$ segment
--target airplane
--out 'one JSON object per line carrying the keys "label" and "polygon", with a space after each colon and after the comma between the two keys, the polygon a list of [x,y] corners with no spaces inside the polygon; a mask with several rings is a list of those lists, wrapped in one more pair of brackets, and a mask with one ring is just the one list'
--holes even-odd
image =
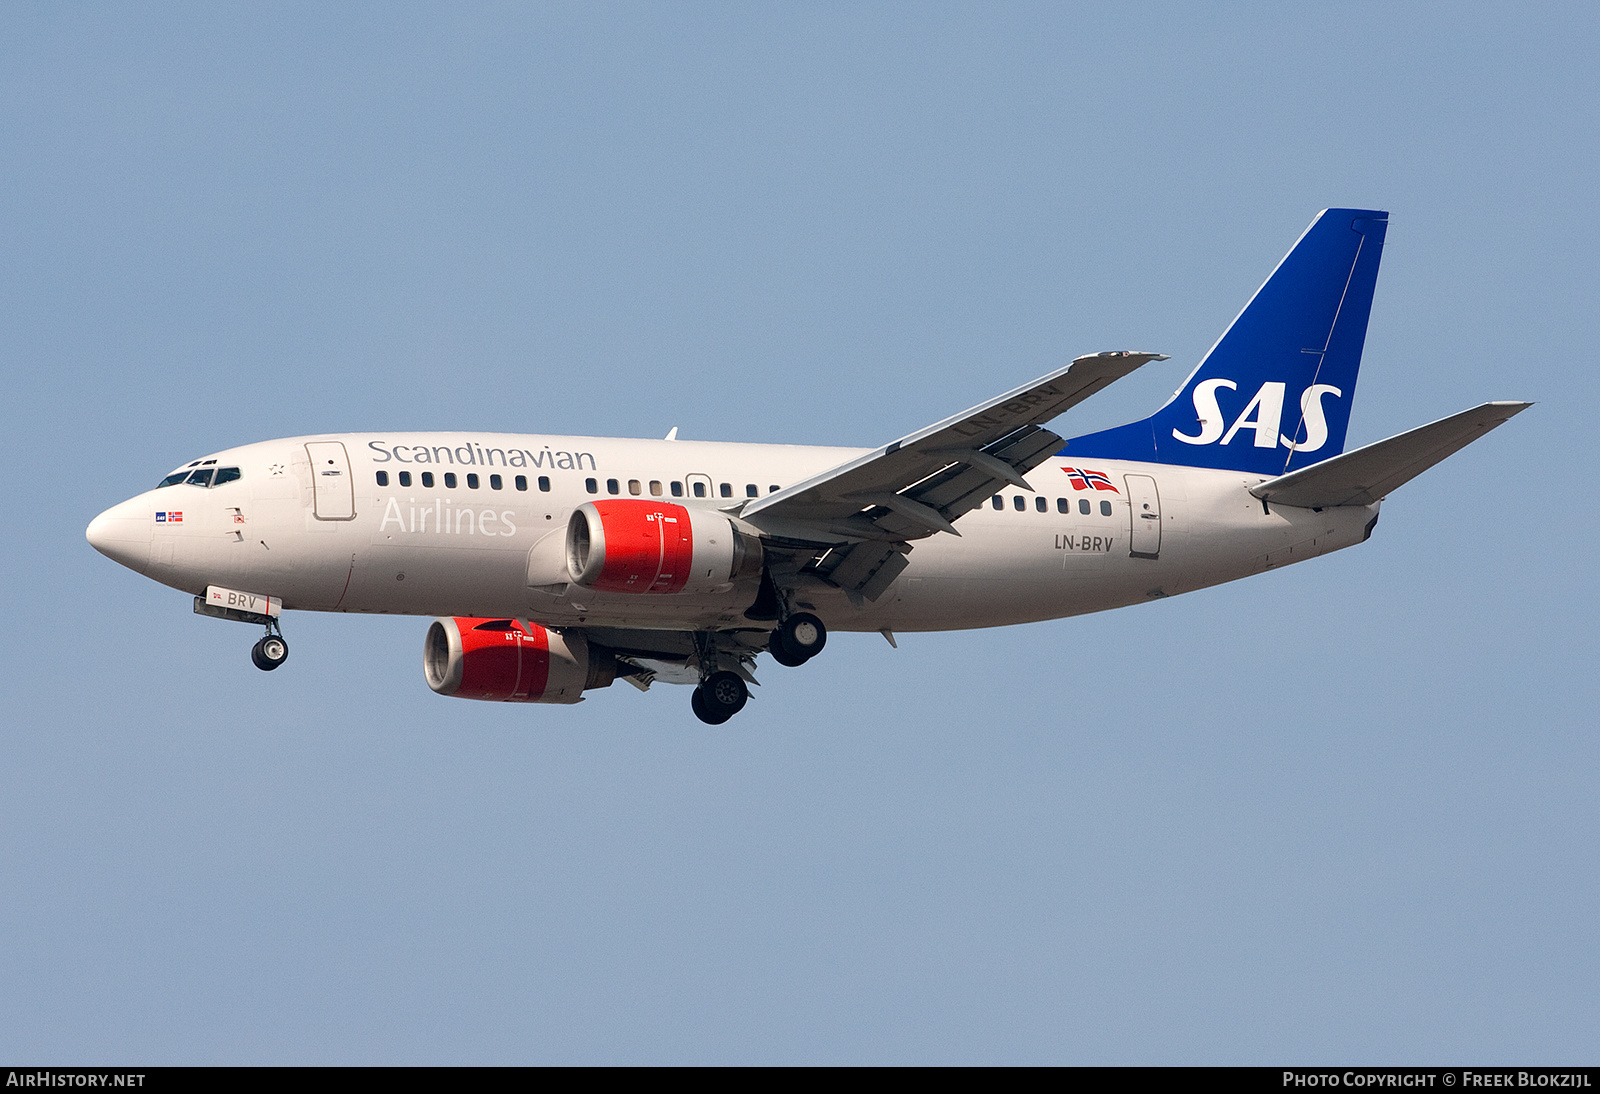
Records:
{"label": "airplane", "polygon": [[265,628],[250,654],[259,669],[276,670],[289,656],[280,617],[289,610],[434,616],[424,638],[424,679],[437,694],[490,701],[570,704],[621,679],[643,690],[658,682],[692,685],[691,709],[706,724],[723,724],[746,704],[760,653],[793,668],[822,653],[829,631],[897,633],[1006,626],[1106,610],[1216,585],[1365,542],[1387,494],[1532,404],[1493,401],[1349,452],[1343,450],[1389,214],[1376,210],[1328,209],[1319,214],[1170,400],[1146,419],[1067,440],[1045,424],[1162,354],[1118,350],[1095,354],[874,450],[679,440],[646,440],[460,432],[329,434],[252,443],[189,462],[91,521],[88,542],[116,562],[194,597],[194,612]]}

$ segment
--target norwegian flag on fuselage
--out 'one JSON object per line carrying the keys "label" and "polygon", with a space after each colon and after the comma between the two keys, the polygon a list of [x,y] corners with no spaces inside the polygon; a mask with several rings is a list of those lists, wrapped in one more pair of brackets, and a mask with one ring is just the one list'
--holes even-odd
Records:
{"label": "norwegian flag on fuselage", "polygon": [[1063,467],[1062,470],[1069,475],[1069,482],[1074,490],[1087,490],[1106,491],[1120,493],[1107,476],[1102,472],[1073,467]]}

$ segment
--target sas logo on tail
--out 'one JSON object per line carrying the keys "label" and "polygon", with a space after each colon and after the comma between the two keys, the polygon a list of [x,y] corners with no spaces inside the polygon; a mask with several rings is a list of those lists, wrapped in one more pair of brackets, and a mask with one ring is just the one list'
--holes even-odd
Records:
{"label": "sas logo on tail", "polygon": [[1063,467],[1062,470],[1069,475],[1069,483],[1074,490],[1086,490],[1105,491],[1120,493],[1104,472],[1072,467]]}
{"label": "sas logo on tail", "polygon": [[1285,382],[1265,382],[1230,426],[1224,427],[1225,419],[1218,402],[1217,392],[1221,387],[1237,391],[1237,383],[1226,379],[1208,379],[1197,384],[1193,393],[1193,401],[1200,428],[1198,435],[1188,435],[1174,428],[1171,433],[1175,439],[1190,445],[1229,444],[1240,431],[1248,430],[1254,433],[1254,446],[1264,448],[1287,447],[1298,452],[1315,452],[1327,443],[1329,432],[1322,400],[1325,395],[1343,397],[1339,388],[1324,384],[1313,384],[1302,392],[1300,399],[1301,415],[1305,436],[1300,442],[1280,433],[1286,389]]}

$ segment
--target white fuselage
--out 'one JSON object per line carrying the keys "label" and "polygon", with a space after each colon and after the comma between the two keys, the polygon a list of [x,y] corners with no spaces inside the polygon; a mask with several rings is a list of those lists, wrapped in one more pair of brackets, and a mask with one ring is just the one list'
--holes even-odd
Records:
{"label": "white fuselage", "polygon": [[[569,517],[584,502],[636,496],[732,512],[741,502],[834,468],[865,450],[801,446],[459,433],[323,435],[250,444],[214,455],[215,467],[238,467],[239,478],[213,487],[175,484],[140,494],[99,517],[96,544],[119,561],[167,585],[199,595],[209,584],[279,597],[289,610],[530,618],[552,626],[714,629],[741,625],[743,605],[728,598],[597,592],[568,584],[564,546]],[[1078,464],[1058,455],[1025,476],[1033,492],[1011,487],[958,520],[959,537],[941,533],[914,543],[909,566],[876,601],[859,601],[815,578],[796,586],[797,601],[838,630],[945,630],[1014,624],[1098,611],[1213,585],[1362,542],[1378,512],[1377,504],[1315,510],[1265,505],[1247,492],[1261,475],[1109,460],[1088,462],[1107,482],[1098,489],[1063,470]]]}

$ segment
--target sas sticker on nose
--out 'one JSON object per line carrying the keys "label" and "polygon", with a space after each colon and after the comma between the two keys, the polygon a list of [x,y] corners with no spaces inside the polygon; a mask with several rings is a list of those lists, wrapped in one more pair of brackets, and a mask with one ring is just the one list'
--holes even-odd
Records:
{"label": "sas sticker on nose", "polygon": [[184,514],[180,511],[158,511],[155,515],[155,521],[158,523],[182,523]]}

